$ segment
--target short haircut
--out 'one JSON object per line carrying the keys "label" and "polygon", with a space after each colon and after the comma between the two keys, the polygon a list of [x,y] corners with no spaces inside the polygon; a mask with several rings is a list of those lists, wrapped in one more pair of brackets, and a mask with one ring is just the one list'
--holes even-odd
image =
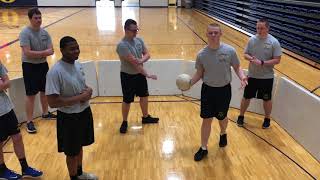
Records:
{"label": "short haircut", "polygon": [[61,49],[65,48],[68,43],[73,42],[77,42],[75,38],[68,36],[63,37],[60,41],[60,47]]}
{"label": "short haircut", "polygon": [[220,30],[221,32],[221,28],[219,24],[217,23],[212,23],[207,26],[209,27],[218,27]]}
{"label": "short haircut", "polygon": [[28,10],[28,15],[29,19],[33,19],[32,18],[34,14],[39,15],[41,15],[41,13],[38,8],[33,8]]}
{"label": "short haircut", "polygon": [[137,25],[137,22],[135,20],[131,19],[127,19],[125,22],[124,29],[126,30],[127,28],[128,30],[131,24],[136,25]]}
{"label": "short haircut", "polygon": [[258,22],[265,23],[265,26],[268,28],[270,28],[270,26],[269,22],[267,18],[262,18],[258,20]]}

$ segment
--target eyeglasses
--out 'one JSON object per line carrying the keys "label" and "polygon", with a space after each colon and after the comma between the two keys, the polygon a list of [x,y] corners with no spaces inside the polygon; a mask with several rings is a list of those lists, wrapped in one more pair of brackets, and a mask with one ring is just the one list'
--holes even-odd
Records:
{"label": "eyeglasses", "polygon": [[133,32],[137,32],[141,29],[126,29],[129,31]]}

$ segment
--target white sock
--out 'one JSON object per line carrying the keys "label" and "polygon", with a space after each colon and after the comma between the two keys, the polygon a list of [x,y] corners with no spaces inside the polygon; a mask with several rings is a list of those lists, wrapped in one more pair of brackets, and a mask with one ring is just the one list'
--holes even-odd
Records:
{"label": "white sock", "polygon": [[207,148],[202,146],[201,147],[202,150],[207,150]]}

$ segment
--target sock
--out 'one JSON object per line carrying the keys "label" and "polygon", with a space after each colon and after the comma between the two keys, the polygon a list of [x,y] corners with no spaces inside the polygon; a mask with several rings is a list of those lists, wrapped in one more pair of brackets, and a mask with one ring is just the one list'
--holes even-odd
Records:
{"label": "sock", "polygon": [[0,164],[0,174],[3,174],[7,168],[5,164],[3,163],[4,164]]}
{"label": "sock", "polygon": [[202,150],[207,150],[207,148],[202,146],[201,147]]}
{"label": "sock", "polygon": [[22,173],[23,172],[29,167],[27,163],[26,158],[21,158],[23,159],[19,159],[20,164],[22,169]]}
{"label": "sock", "polygon": [[227,133],[220,133],[220,137],[221,136],[223,135]]}
{"label": "sock", "polygon": [[77,171],[77,176],[79,176],[83,174],[82,168],[82,164],[81,166],[78,166]]}

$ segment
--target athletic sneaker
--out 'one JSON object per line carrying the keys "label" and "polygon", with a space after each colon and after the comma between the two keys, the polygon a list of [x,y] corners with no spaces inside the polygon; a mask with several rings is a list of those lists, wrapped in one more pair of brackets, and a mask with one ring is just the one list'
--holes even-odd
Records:
{"label": "athletic sneaker", "polygon": [[194,158],[195,161],[199,161],[203,159],[203,158],[207,156],[208,152],[208,150],[204,150],[200,147],[198,151],[195,153]]}
{"label": "athletic sneaker", "polygon": [[81,180],[98,180],[98,177],[96,175],[89,173],[83,172],[82,175],[78,176],[78,179]]}
{"label": "athletic sneaker", "polygon": [[120,128],[120,133],[126,133],[127,132],[128,122],[127,121],[123,121]]}
{"label": "athletic sneaker", "polygon": [[50,112],[47,113],[49,114],[43,115],[42,114],[42,119],[54,119],[58,117],[54,114]]}
{"label": "athletic sneaker", "polygon": [[225,147],[227,144],[227,134],[222,134],[224,135],[220,135],[219,146],[220,147]]}
{"label": "athletic sneaker", "polygon": [[243,127],[244,121],[244,116],[238,116],[237,123],[237,124],[239,127]]}
{"label": "athletic sneaker", "polygon": [[31,120],[28,124],[27,122],[27,132],[30,133],[36,133],[37,131],[37,129],[35,127],[33,122]]}
{"label": "athletic sneaker", "polygon": [[142,117],[142,124],[157,123],[158,123],[159,119],[160,118],[152,117],[149,115],[146,117]]}
{"label": "athletic sneaker", "polygon": [[17,180],[21,179],[22,176],[19,174],[18,174],[15,172],[9,169],[6,169],[4,173],[2,174],[0,174],[0,180]]}
{"label": "athletic sneaker", "polygon": [[43,172],[37,170],[31,167],[29,167],[25,169],[23,173],[22,171],[22,177],[26,177],[33,178],[39,177],[43,175]]}
{"label": "athletic sneaker", "polygon": [[265,129],[270,127],[270,119],[269,118],[265,118],[263,124],[262,123],[262,128]]}

